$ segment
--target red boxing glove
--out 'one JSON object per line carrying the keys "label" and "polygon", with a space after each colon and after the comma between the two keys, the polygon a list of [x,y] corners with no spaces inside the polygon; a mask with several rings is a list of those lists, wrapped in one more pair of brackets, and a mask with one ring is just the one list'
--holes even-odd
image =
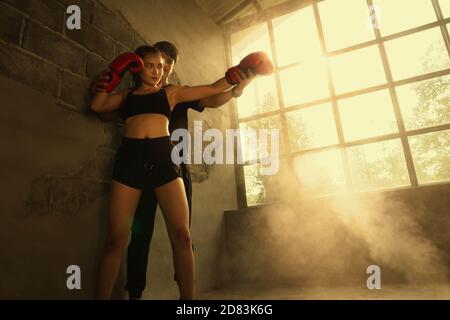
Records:
{"label": "red boxing glove", "polygon": [[144,64],[141,58],[136,54],[131,52],[127,52],[118,56],[110,65],[110,81],[106,87],[106,92],[109,93],[113,91],[119,84],[124,74],[129,70],[132,74],[139,72],[143,68]]}
{"label": "red boxing glove", "polygon": [[233,67],[227,70],[225,74],[226,79],[230,85],[235,85],[239,84],[239,80],[237,76],[239,70],[246,72],[249,68],[257,75],[269,75],[273,73],[273,65],[269,58],[265,52],[260,51],[249,54],[240,61],[239,65]]}

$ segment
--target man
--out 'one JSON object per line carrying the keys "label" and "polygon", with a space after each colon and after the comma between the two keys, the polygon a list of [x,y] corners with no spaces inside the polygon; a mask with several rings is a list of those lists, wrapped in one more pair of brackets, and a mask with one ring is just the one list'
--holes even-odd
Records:
{"label": "man", "polygon": [[[126,288],[129,293],[129,299],[140,299],[146,284],[146,275],[148,260],[149,247],[153,233],[157,202],[152,189],[144,190],[136,211],[132,228],[132,234],[130,243],[128,248],[127,263],[127,283]],[[254,74],[250,70],[248,75],[240,71],[238,75],[239,79],[239,84],[230,90],[217,95],[200,100],[176,105],[172,112],[169,127],[170,134],[177,129],[188,129],[188,109],[190,108],[201,113],[205,107],[214,108],[220,107],[234,97],[238,97],[242,94],[243,90],[254,78]],[[169,85],[168,80],[173,71],[174,66],[178,60],[178,49],[171,43],[166,41],[162,41],[154,44],[161,52],[165,61],[164,68],[164,74],[160,84],[162,88]],[[189,224],[191,220],[192,196],[192,186],[188,165],[183,163],[180,166],[182,171],[182,175],[189,207]],[[109,80],[108,72],[106,71],[98,76],[91,85],[91,91],[104,91]],[[99,116],[103,121],[108,122],[115,121],[118,117],[119,112],[115,111],[114,112],[99,114]]]}

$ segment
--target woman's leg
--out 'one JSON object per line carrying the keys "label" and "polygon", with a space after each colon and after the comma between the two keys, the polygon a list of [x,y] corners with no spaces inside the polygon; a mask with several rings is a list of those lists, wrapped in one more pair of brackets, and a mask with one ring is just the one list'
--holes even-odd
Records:
{"label": "woman's leg", "polygon": [[101,261],[99,273],[97,281],[95,296],[96,299],[109,299],[118,274],[123,253],[128,242],[133,217],[141,194],[140,190],[132,188],[113,180],[111,188],[111,194],[109,220],[108,226],[107,237],[103,254]]}
{"label": "woman's leg", "polygon": [[[181,163],[183,164],[180,164],[180,168],[182,173],[182,177],[185,189],[188,204],[189,216],[189,226],[191,225],[192,217],[192,186],[191,179],[189,169],[186,164]],[[174,274],[174,281],[178,282],[176,274]],[[192,247],[195,254],[195,252],[194,245],[192,243]],[[195,277],[194,279],[194,285],[195,283]]]}
{"label": "woman's leg", "polygon": [[185,189],[188,204],[189,216],[189,225],[191,224],[192,218],[192,186],[190,173],[189,169],[186,164],[181,163],[183,164],[180,164],[180,168],[182,173],[182,177]]}
{"label": "woman's leg", "polygon": [[175,271],[177,278],[181,299],[193,299],[195,294],[194,289],[194,276],[195,272],[194,257],[192,247],[192,242],[189,227],[189,211],[183,181],[180,177],[166,184],[155,189],[155,194],[164,217],[172,247]]}

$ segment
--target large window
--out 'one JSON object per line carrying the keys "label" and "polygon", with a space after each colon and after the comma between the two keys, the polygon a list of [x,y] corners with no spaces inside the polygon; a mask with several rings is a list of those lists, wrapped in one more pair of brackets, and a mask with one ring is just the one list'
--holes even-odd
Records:
{"label": "large window", "polygon": [[243,96],[236,101],[238,128],[280,128],[281,159],[280,170],[275,176],[262,176],[259,164],[247,163],[242,166],[247,205],[253,205],[279,199],[278,193],[294,190],[297,196],[311,196],[337,193],[341,190],[361,191],[422,185],[450,180],[450,0],[345,0],[319,0],[285,15],[273,14],[264,21],[230,34],[231,54],[234,65],[251,51],[265,51],[272,59],[276,68],[273,76],[259,78],[248,87]]}

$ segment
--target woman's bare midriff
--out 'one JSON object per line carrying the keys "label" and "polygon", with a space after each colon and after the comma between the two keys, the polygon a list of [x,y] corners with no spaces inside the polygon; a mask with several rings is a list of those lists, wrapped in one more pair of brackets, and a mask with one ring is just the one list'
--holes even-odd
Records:
{"label": "woman's bare midriff", "polygon": [[125,137],[141,139],[148,138],[155,138],[165,136],[169,136],[168,125],[169,122],[166,116],[158,114],[141,114],[143,115],[138,115],[128,118],[125,123],[124,132]]}

